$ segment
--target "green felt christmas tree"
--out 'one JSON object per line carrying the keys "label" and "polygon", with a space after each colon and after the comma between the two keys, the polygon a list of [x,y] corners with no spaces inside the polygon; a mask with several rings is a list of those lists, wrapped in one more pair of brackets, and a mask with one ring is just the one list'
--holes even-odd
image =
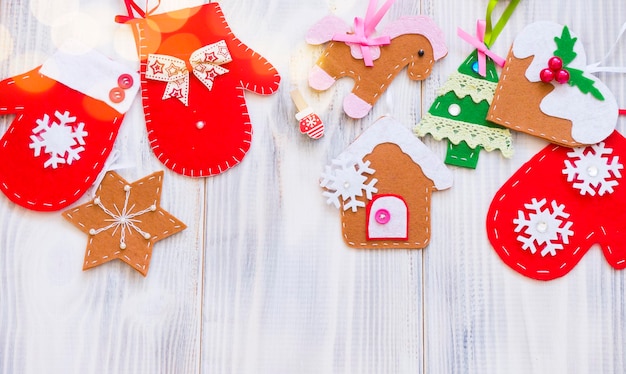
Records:
{"label": "green felt christmas tree", "polygon": [[486,76],[482,77],[478,72],[478,53],[475,49],[437,92],[438,95],[428,112],[413,130],[420,137],[430,133],[436,140],[448,139],[448,145],[445,163],[452,165],[475,169],[477,164],[481,148],[490,151],[499,149],[504,157],[511,157],[513,153],[511,135],[509,130],[486,120],[487,113],[491,104],[498,81],[498,77],[494,62],[487,56]]}

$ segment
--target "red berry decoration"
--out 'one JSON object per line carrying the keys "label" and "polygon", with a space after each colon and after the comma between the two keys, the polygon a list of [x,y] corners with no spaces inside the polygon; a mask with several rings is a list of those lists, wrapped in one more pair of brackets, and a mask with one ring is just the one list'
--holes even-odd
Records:
{"label": "red berry decoration", "polygon": [[555,80],[559,83],[562,84],[569,82],[570,76],[569,72],[563,68],[563,62],[561,58],[556,56],[554,56],[549,59],[548,64],[548,68],[543,69],[540,73],[540,80],[546,83],[549,83]]}
{"label": "red berry decoration", "polygon": [[558,83],[563,84],[568,83],[570,78],[570,75],[568,71],[564,69],[560,69],[556,74],[555,79]]}
{"label": "red berry decoration", "polygon": [[540,73],[540,80],[546,83],[550,83],[553,79],[554,81],[555,76],[554,72],[550,69],[546,68],[547,69],[543,69]]}
{"label": "red berry decoration", "polygon": [[548,66],[550,70],[554,71],[555,73],[561,70],[563,66],[563,62],[561,58],[555,56],[551,58],[550,58],[548,62]]}

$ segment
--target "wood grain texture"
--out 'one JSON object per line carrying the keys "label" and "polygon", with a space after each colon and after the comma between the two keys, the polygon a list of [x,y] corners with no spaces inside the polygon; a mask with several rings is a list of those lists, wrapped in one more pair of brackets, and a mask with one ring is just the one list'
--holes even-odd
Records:
{"label": "wood grain texture", "polygon": [[[353,87],[350,79],[342,79],[325,93],[309,90],[306,76],[323,49],[303,42],[306,30],[329,12],[349,21],[366,12],[366,0],[224,0],[220,4],[235,35],[274,64],[283,77],[280,90],[271,97],[245,93],[254,131],[251,149],[242,163],[226,173],[207,179],[189,179],[166,170],[161,205],[188,225],[184,232],[156,243],[147,279],[119,261],[81,272],[86,237],[55,213],[45,214],[26,211],[0,196],[0,373],[522,373],[622,373],[626,371],[625,273],[612,270],[595,247],[567,277],[547,283],[524,278],[505,266],[490,247],[483,224],[492,196],[514,171],[546,144],[523,134],[513,134],[515,156],[508,161],[495,152],[481,154],[477,170],[454,169],[454,187],[432,195],[432,243],[424,250],[354,250],[343,244],[338,210],[326,204],[317,183],[324,166],[381,115],[390,114],[410,129],[435,99],[435,92],[471,51],[468,45],[455,36],[457,25],[471,33],[489,0],[462,2],[454,0],[397,0],[381,24],[403,15],[430,14],[445,32],[450,54],[434,66],[433,74],[423,83],[410,81],[403,70],[364,120],[352,120],[343,113],[341,102]],[[132,66],[136,64],[132,33],[112,19],[124,10],[122,0],[0,0],[0,78],[17,74],[39,65],[63,40],[76,33],[99,50]],[[609,49],[626,17],[626,3],[617,0],[523,1],[493,49],[505,56],[514,37],[530,21],[548,19],[567,24],[583,38],[589,62],[598,61]],[[114,147],[121,152],[119,173],[129,181],[163,169],[149,148],[139,100],[128,114]],[[299,133],[289,92],[297,87],[326,124],[325,136],[317,142]],[[626,81],[622,75],[599,74],[626,108]],[[202,4],[201,0],[162,0],[161,11]],[[446,145],[426,136],[425,143],[443,159]],[[609,65],[626,65],[623,40]],[[5,131],[12,118],[0,117],[0,131]],[[624,130],[623,118],[617,128]]]}
{"label": "wood grain texture", "polygon": [[[547,143],[523,134],[514,133],[515,156],[509,161],[494,153],[482,152],[477,171],[454,169],[455,185],[449,190],[434,197],[433,233],[445,231],[446,235],[433,236],[433,241],[425,253],[425,373],[620,373],[624,371],[624,273],[615,271],[606,263],[598,247],[593,247],[572,272],[563,278],[545,283],[526,278],[503,265],[484,235],[484,223],[490,200],[505,180]],[[608,1],[562,3],[557,1],[522,1],[511,21],[492,49],[504,57],[517,33],[527,24],[535,20],[547,19],[568,25],[580,35],[590,63],[600,60],[612,44],[626,19],[620,11],[625,6],[620,2]],[[426,7],[448,33],[458,25],[468,31],[473,30],[475,19],[482,17],[487,1],[480,1],[481,5],[433,0]],[[450,37],[448,41],[452,52],[436,72],[438,76],[428,82],[424,102],[431,103],[434,99],[434,91],[470,50],[459,38]],[[625,104],[624,76],[603,74],[602,78],[615,94],[622,108]],[[625,65],[623,39],[617,53],[610,61],[611,65]],[[624,120],[620,118],[617,128],[623,131]]]}

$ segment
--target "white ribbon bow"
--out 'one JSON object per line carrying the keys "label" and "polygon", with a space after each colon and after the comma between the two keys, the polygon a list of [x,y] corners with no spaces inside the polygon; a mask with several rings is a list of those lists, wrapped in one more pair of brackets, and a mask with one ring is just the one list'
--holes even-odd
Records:
{"label": "white ribbon bow", "polygon": [[[160,54],[149,54],[148,57],[145,78],[167,82],[167,84],[162,99],[177,98],[186,106],[188,105],[190,73],[184,60],[172,56]],[[224,40],[203,47],[193,52],[190,57],[189,61],[194,75],[210,90],[212,90],[214,79],[220,75],[226,74],[229,70],[219,65],[231,62],[232,58]]]}

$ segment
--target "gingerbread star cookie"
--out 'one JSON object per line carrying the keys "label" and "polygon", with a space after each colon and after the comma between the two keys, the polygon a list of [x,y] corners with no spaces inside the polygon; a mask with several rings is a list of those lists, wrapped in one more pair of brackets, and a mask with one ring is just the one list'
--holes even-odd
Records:
{"label": "gingerbread star cookie", "polygon": [[109,171],[96,191],[96,196],[92,201],[62,213],[65,218],[89,236],[87,245],[83,271],[115,259],[124,261],[143,275],[147,275],[154,243],[185,229],[186,225],[159,206],[164,171],[154,173],[132,183],[128,182],[115,172]]}

